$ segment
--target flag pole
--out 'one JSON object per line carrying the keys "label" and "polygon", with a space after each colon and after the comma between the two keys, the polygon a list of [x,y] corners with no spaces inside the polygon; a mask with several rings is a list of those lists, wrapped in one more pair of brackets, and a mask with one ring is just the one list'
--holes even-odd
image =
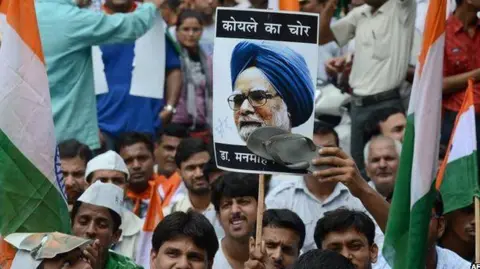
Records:
{"label": "flag pole", "polygon": [[475,261],[476,263],[480,263],[480,201],[479,197],[475,196],[475,243]]}
{"label": "flag pole", "polygon": [[256,235],[255,242],[256,246],[260,245],[262,240],[263,216],[264,212],[265,196],[264,192],[265,188],[265,175],[260,173],[259,178],[259,186],[257,210],[256,231]]}

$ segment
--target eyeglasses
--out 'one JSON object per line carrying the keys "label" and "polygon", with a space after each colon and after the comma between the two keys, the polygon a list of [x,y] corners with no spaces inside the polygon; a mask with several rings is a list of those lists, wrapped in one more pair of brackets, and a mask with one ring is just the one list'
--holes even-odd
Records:
{"label": "eyeglasses", "polygon": [[227,100],[231,109],[235,111],[239,110],[245,100],[248,99],[248,101],[252,107],[260,107],[266,104],[268,100],[273,98],[277,96],[278,95],[274,95],[264,92],[266,91],[255,90],[257,91],[250,91],[247,95],[241,94],[234,94],[230,96]]}

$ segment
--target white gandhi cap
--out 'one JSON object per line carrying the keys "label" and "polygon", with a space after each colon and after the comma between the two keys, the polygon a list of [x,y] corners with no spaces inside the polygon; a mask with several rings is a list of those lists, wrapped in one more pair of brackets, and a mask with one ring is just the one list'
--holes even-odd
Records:
{"label": "white gandhi cap", "polygon": [[78,201],[94,205],[99,206],[105,207],[112,210],[122,216],[124,197],[124,190],[118,186],[110,183],[102,183],[101,181],[97,181],[86,189],[84,193],[79,197]]}
{"label": "white gandhi cap", "polygon": [[109,150],[109,151],[99,155],[92,159],[87,163],[85,178],[88,178],[89,175],[96,171],[103,170],[110,170],[122,172],[127,175],[127,182],[129,178],[129,172],[127,167],[124,161],[121,156],[117,153],[113,151]]}

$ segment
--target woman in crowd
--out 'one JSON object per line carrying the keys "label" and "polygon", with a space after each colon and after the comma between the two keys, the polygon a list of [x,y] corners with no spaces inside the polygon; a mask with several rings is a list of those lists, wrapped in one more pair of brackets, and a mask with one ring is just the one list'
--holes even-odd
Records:
{"label": "woman in crowd", "polygon": [[181,60],[183,76],[183,89],[172,120],[173,122],[187,126],[190,130],[191,136],[207,139],[209,134],[209,124],[211,120],[212,96],[211,70],[208,63],[208,59],[204,52],[200,49],[199,42],[202,34],[203,26],[202,14],[192,10],[184,10],[179,16],[177,22],[175,32],[177,40],[181,47]]}

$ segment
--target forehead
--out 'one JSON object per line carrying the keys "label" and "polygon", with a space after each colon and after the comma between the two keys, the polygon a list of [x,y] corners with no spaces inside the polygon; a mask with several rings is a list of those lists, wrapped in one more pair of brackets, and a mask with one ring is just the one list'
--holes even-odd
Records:
{"label": "forehead", "polygon": [[342,231],[335,231],[331,232],[326,235],[322,244],[322,245],[335,244],[347,244],[353,241],[359,241],[363,242],[367,244],[368,240],[365,234],[359,232],[355,229],[353,228],[349,228],[349,229]]}
{"label": "forehead", "polygon": [[222,196],[220,200],[220,203],[231,202],[229,201],[246,200],[255,200],[255,197],[251,196],[244,196],[230,197]]}
{"label": "forehead", "polygon": [[201,25],[197,18],[193,17],[189,17],[187,18],[186,18],[182,21],[180,26],[183,27],[201,27]]}
{"label": "forehead", "polygon": [[196,153],[191,156],[187,160],[180,164],[183,166],[195,165],[199,165],[207,163],[210,159],[210,155],[207,151],[203,151],[203,152]]}
{"label": "forehead", "polygon": [[77,156],[78,157],[70,158],[64,158],[60,160],[62,168],[63,169],[67,169],[65,168],[72,169],[81,169],[86,167],[86,164],[84,160]]}
{"label": "forehead", "polygon": [[380,139],[373,141],[370,145],[370,151],[369,153],[370,157],[389,156],[397,155],[397,154],[394,142],[390,140],[384,139]]}
{"label": "forehead", "polygon": [[253,89],[270,91],[274,91],[273,87],[267,79],[262,71],[256,67],[249,67],[239,74],[235,82],[234,87],[235,92],[241,92],[246,93]]}
{"label": "forehead", "polygon": [[171,136],[164,134],[161,139],[161,144],[166,145],[164,144],[173,145],[178,145],[180,143],[181,139],[181,138],[173,136]]}
{"label": "forehead", "polygon": [[191,237],[184,236],[182,235],[183,236],[178,236],[164,242],[161,246],[159,250],[160,251],[164,251],[168,249],[173,249],[181,251],[185,253],[198,253],[206,256],[206,250],[200,248],[196,245]]}
{"label": "forehead", "polygon": [[288,245],[299,244],[300,238],[299,234],[295,231],[291,229],[276,227],[270,227],[268,226],[263,228],[263,238],[266,242],[270,241],[277,242],[281,242],[286,245]]}
{"label": "forehead", "polygon": [[76,216],[79,217],[87,216],[94,219],[106,219],[113,223],[113,220],[108,208],[91,204],[82,202],[82,203],[79,208]]}
{"label": "forehead", "polygon": [[112,170],[98,170],[94,172],[93,171],[93,175],[92,179],[94,180],[98,178],[103,178],[107,177],[110,178],[119,177],[126,178],[126,176],[123,172]]}
{"label": "forehead", "polygon": [[381,122],[381,124],[388,125],[395,125],[404,124],[406,123],[406,119],[404,115],[401,113],[397,113],[388,117],[385,122]]}
{"label": "forehead", "polygon": [[336,140],[335,136],[331,133],[326,133],[328,134],[314,134],[313,136],[313,140],[316,145],[324,146],[327,145],[331,146],[336,144]]}
{"label": "forehead", "polygon": [[151,154],[146,144],[142,142],[141,142],[126,146],[124,146],[120,151],[120,155],[125,158],[126,157],[130,157],[134,156],[147,154]]}

